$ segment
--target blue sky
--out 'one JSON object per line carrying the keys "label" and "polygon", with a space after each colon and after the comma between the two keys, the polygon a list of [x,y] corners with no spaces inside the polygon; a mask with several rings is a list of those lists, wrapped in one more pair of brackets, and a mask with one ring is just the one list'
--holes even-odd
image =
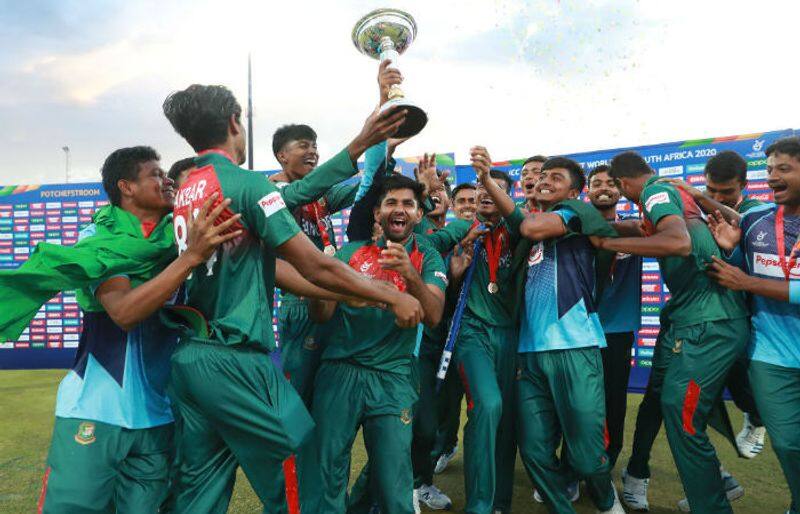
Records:
{"label": "blue sky", "polygon": [[[522,1],[427,0],[392,3],[414,14],[419,26],[418,39],[401,59],[407,95],[428,111],[431,122],[424,132],[397,150],[403,156],[429,151],[454,152],[463,163],[470,145],[485,144],[496,160],[686,139],[800,127],[800,103],[796,102],[798,75],[793,59],[800,8],[797,2],[581,1],[532,0]],[[308,123],[317,129],[323,159],[350,142],[377,101],[375,78],[377,63],[357,53],[349,39],[352,26],[361,15],[388,2],[356,1],[319,2],[223,1],[0,1],[0,184],[45,183],[64,181],[64,144],[71,148],[73,181],[96,181],[103,158],[117,147],[149,143],[161,152],[165,166],[191,152],[173,131],[159,110],[167,93],[195,82],[226,84],[245,102],[246,54],[252,51],[254,68],[255,158],[260,169],[277,167],[270,150],[271,133],[284,122]]]}

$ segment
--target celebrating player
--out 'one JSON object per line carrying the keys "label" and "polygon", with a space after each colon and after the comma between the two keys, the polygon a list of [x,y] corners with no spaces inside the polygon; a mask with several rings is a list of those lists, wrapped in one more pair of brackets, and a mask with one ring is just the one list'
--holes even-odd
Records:
{"label": "celebrating player", "polygon": [[[273,364],[269,352],[274,349],[271,315],[276,255],[280,255],[314,285],[388,305],[401,326],[415,326],[424,315],[418,301],[409,295],[378,286],[322,253],[300,231],[277,190],[263,175],[240,169],[246,149],[240,106],[230,91],[221,86],[194,85],[170,95],[164,102],[164,113],[178,133],[200,154],[195,162],[197,170],[191,174],[178,193],[175,208],[175,235],[180,253],[184,250],[186,214],[217,192],[232,199],[222,217],[242,215],[233,226],[243,232],[213,256],[187,280],[187,304],[197,312],[196,320],[173,356],[170,393],[181,420],[175,435],[182,462],[176,486],[176,512],[224,512],[228,505],[237,466],[241,466],[262,503],[270,498],[272,480],[283,461],[303,443],[314,425],[299,396]],[[352,166],[363,150],[394,133],[405,116],[404,110],[371,114],[359,135],[346,148]]]}
{"label": "celebrating player", "polygon": [[[626,152],[613,157],[610,173],[626,198],[639,204],[644,220],[646,237],[628,237],[598,240],[601,249],[658,258],[663,277],[672,295],[662,314],[662,325],[655,351],[649,388],[660,401],[669,442],[691,509],[704,513],[730,513],[731,509],[715,451],[706,433],[710,413],[720,397],[729,369],[744,349],[748,335],[747,311],[742,296],[719,286],[705,275],[705,264],[713,256],[720,257],[719,250],[696,204],[689,195],[668,184],[657,183],[658,178],[642,157],[633,152]],[[624,476],[626,502],[634,509],[647,509],[646,486],[647,473],[631,470],[629,465]],[[648,419],[637,419],[637,432],[644,429],[653,439],[660,425],[657,408]]]}
{"label": "celebrating player", "polygon": [[[344,511],[351,448],[358,428],[363,427],[370,467],[370,482],[375,488],[371,491],[383,513],[410,513],[414,511],[412,503],[413,476],[411,465],[412,410],[417,394],[410,375],[417,329],[395,327],[393,314],[378,308],[355,308],[322,301],[318,307],[320,320],[327,321],[320,332],[324,343],[323,362],[317,375],[312,410],[317,425],[318,455],[322,484],[322,496],[317,513],[339,513]],[[424,308],[426,325],[435,327],[440,321],[443,309],[446,278],[444,265],[437,251],[422,238],[412,233],[421,218],[422,186],[407,177],[395,176],[384,181],[375,216],[383,230],[383,237],[376,242],[352,242],[337,252],[336,257],[365,276],[385,281],[417,298]]]}
{"label": "celebrating player", "polygon": [[790,513],[800,512],[800,404],[800,354],[796,338],[800,331],[800,267],[797,260],[800,252],[800,138],[792,137],[779,140],[766,149],[769,187],[773,190],[776,204],[753,208],[743,215],[741,228],[728,224],[719,213],[710,220],[715,239],[724,250],[734,253],[725,259],[743,270],[715,258],[709,269],[710,275],[724,287],[751,293],[753,305],[753,334],[747,350],[750,358],[749,375],[756,401],[791,492]]}

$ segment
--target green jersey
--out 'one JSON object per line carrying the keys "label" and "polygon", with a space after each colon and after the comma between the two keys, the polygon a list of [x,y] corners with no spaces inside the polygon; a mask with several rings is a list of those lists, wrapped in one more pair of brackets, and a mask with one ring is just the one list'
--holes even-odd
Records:
{"label": "green jersey", "polygon": [[[369,368],[408,375],[410,371],[410,363],[416,343],[417,327],[402,329],[396,325],[394,315],[391,311],[372,307],[355,308],[339,303],[331,319],[319,330],[324,348],[322,360],[343,360]],[[377,243],[365,242],[351,242],[337,252],[336,257],[364,276],[393,283],[400,291],[405,291],[405,282],[396,271],[383,269],[377,261],[385,244],[381,238]],[[447,283],[444,264],[438,252],[420,237],[412,236],[406,245],[412,263],[420,274],[424,283],[434,285],[444,291]]]}
{"label": "green jersey", "polygon": [[751,198],[745,195],[743,195],[742,199],[738,205],[737,204],[736,210],[738,213],[743,214],[753,208],[759,206],[764,205],[764,202]]}
{"label": "green jersey", "polygon": [[423,217],[423,220],[415,226],[414,233],[425,237],[430,244],[441,254],[445,254],[449,252],[462,240],[467,236],[472,226],[471,222],[465,220],[457,219],[449,223],[440,229],[427,217]]}
{"label": "green jersey", "polygon": [[519,227],[525,217],[518,208],[509,217],[505,218],[483,237],[484,243],[479,255],[475,256],[478,260],[475,267],[466,306],[466,314],[491,326],[506,327],[514,327],[519,294],[514,254],[520,239]]}
{"label": "green jersey", "polygon": [[[339,184],[359,171],[353,164],[346,149],[337,154],[337,155],[320,165],[304,178],[291,182],[275,182],[287,207],[292,213],[300,228],[321,251],[329,244],[336,248],[334,228],[330,215],[351,206],[354,200],[359,184]],[[284,292],[282,296],[282,304],[292,304],[301,301],[294,295]]]}
{"label": "green jersey", "polygon": [[276,249],[300,231],[278,190],[264,175],[239,168],[223,152],[211,150],[201,153],[195,160],[196,170],[191,173],[176,195],[174,210],[175,237],[180,253],[187,248],[187,209],[198,209],[214,192],[219,192],[218,202],[230,197],[231,203],[221,216],[223,220],[239,212],[242,216],[232,229],[244,229],[243,235],[222,245],[206,263],[196,268],[186,282],[187,305],[199,311],[207,320],[210,340],[225,345],[245,344],[272,350],[275,346],[272,319]]}
{"label": "green jersey", "polygon": [[653,235],[655,227],[661,219],[671,215],[679,216],[685,221],[692,243],[691,253],[688,257],[674,256],[663,257],[658,259],[664,281],[669,289],[671,297],[662,313],[670,323],[677,327],[693,325],[705,322],[745,317],[747,312],[742,295],[719,285],[706,275],[706,266],[713,256],[721,257],[720,251],[697,205],[689,194],[668,184],[657,182],[658,176],[653,176],[646,182],[640,198],[640,208],[644,217],[646,234]]}

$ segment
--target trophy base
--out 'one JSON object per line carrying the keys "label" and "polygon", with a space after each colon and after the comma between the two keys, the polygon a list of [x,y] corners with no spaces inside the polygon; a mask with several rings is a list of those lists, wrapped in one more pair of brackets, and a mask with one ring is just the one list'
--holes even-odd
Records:
{"label": "trophy base", "polygon": [[385,103],[380,110],[382,112],[396,108],[401,108],[407,110],[407,114],[404,123],[400,126],[398,130],[392,137],[395,138],[405,138],[413,136],[421,132],[428,122],[427,114],[421,108],[404,98],[396,98]]}

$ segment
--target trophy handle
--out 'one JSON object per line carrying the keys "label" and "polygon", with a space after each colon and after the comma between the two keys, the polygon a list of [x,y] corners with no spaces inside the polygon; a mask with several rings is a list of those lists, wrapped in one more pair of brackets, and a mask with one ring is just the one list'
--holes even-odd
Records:
{"label": "trophy handle", "polygon": [[[399,54],[395,48],[395,44],[388,36],[384,36],[381,40],[381,52],[379,56],[379,61],[382,62],[386,60],[391,60],[392,63],[390,67],[399,71],[400,69],[398,65]],[[391,86],[387,95],[389,100],[404,98],[405,96],[400,86],[395,84]]]}

